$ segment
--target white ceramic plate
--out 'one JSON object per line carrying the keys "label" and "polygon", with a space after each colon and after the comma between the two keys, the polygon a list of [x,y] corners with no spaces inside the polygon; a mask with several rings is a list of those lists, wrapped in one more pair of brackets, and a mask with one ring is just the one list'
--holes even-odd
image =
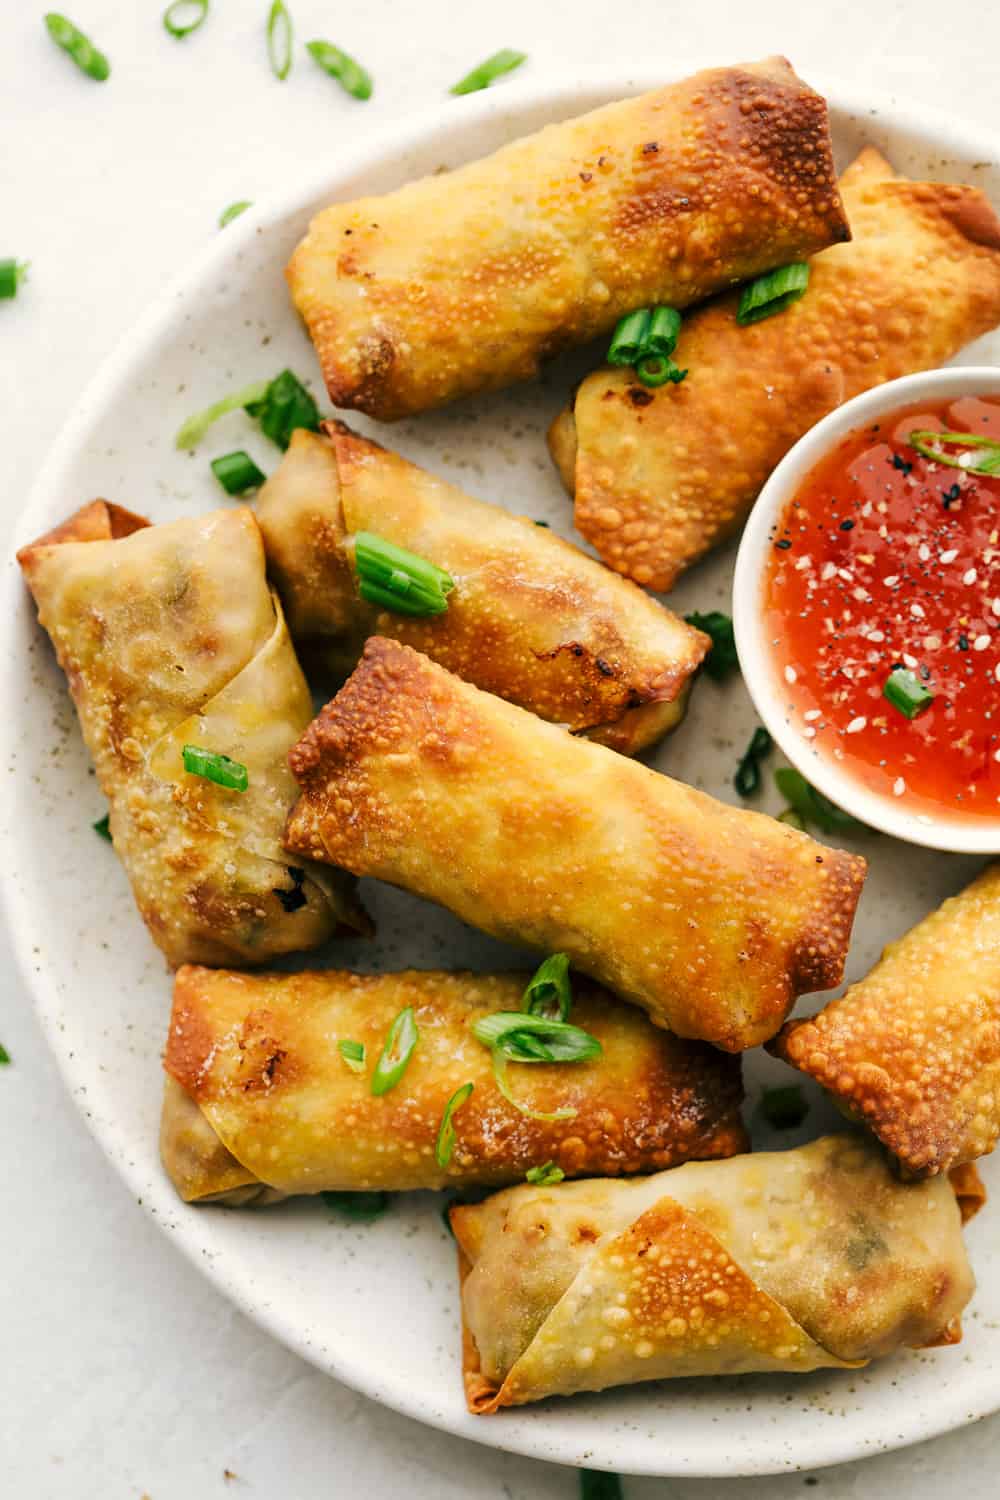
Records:
{"label": "white ceramic plate", "polygon": [[[465,1413],[459,1370],[459,1327],[454,1250],[433,1195],[409,1195],[371,1227],[334,1222],[322,1204],[301,1201],[254,1214],[181,1206],[159,1167],[156,1142],[161,1090],[159,1059],[169,1010],[170,980],[134,909],[123,872],[89,825],[104,811],[63,683],[11,559],[4,598],[0,714],[8,732],[4,862],[7,909],[23,972],[66,1081],[89,1126],[146,1210],[207,1275],[251,1317],[306,1358],[382,1403],[476,1441],[571,1464],[661,1475],[731,1475],[816,1467],[923,1439],[1000,1408],[1000,1251],[995,1250],[1000,1202],[985,1210],[968,1232],[980,1287],[960,1349],[901,1355],[863,1372],[664,1383],[474,1420]],[[172,436],[183,417],[229,390],[289,365],[319,385],[314,358],[288,302],[280,269],[313,212],[326,201],[389,189],[414,176],[461,163],[541,125],[662,82],[664,75],[641,69],[501,88],[457,102],[337,153],[294,190],[232,224],[165,295],[96,377],[49,456],[18,529],[25,542],[98,493],[163,521],[220,504],[208,457],[245,444],[267,471],[277,454],[241,416],[230,417],[194,457],[174,451]],[[389,443],[476,493],[548,520],[569,536],[571,511],[546,454],[543,431],[592,354],[559,362],[542,382],[398,425],[381,434]],[[816,77],[830,95],[839,162],[871,140],[904,172],[977,182],[1000,199],[997,144],[920,110],[860,100]],[[864,973],[883,944],[970,877],[977,863],[868,837],[857,841],[872,863],[850,960],[850,978]],[[384,886],[364,891],[379,926],[378,941],[332,947],[323,961],[370,970],[411,964],[485,967],[509,961],[509,953],[435,909]],[[656,757],[659,766],[734,803],[732,772],[755,724],[742,684],[704,681],[685,724]],[[673,596],[681,609],[728,607],[732,552],[700,568]],[[758,1144],[796,1144],[836,1120],[819,1095],[803,1130]],[[747,1059],[751,1104],[763,1080],[792,1075],[761,1053]],[[983,340],[966,359],[987,364],[1000,347]],[[987,1163],[986,1174],[1000,1200],[999,1164]],[[777,811],[773,788],[760,805]]]}

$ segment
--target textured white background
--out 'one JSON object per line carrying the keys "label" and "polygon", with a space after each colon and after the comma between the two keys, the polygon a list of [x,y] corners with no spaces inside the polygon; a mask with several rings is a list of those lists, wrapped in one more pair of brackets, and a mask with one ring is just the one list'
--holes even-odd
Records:
{"label": "textured white background", "polygon": [[[294,73],[283,86],[269,74],[262,35],[268,0],[212,0],[211,22],[185,43],[171,42],[158,23],[162,0],[69,0],[72,14],[108,53],[114,72],[105,86],[87,81],[50,45],[38,5],[0,0],[0,253],[32,260],[31,279],[15,303],[0,303],[0,419],[3,541],[47,445],[84,383],[161,285],[213,234],[219,210],[235,198],[259,198],[357,132],[435,101],[472,64],[504,44],[530,52],[532,68],[603,61],[728,62],[781,50],[818,87],[838,78],[895,95],[911,106],[927,101],[986,127],[994,125],[1000,13],[973,0],[841,0],[835,8],[804,0],[617,0],[505,0],[501,6],[477,0],[368,0],[359,7],[290,0],[300,40],[324,35],[361,57],[377,78],[373,102],[357,106],[297,51]],[[0,1493],[22,1500],[200,1500],[223,1495],[299,1500],[366,1495],[423,1500],[569,1500],[578,1493],[575,1473],[449,1439],[372,1405],[288,1354],[239,1315],[167,1244],[106,1165],[64,1094],[0,935],[0,1036],[15,1060],[0,1079]],[[961,1493],[964,1500],[995,1500],[1000,1417],[922,1447],[812,1475],[727,1481],[626,1481],[627,1500],[782,1500],[814,1492],[827,1500],[899,1494],[915,1500]]]}

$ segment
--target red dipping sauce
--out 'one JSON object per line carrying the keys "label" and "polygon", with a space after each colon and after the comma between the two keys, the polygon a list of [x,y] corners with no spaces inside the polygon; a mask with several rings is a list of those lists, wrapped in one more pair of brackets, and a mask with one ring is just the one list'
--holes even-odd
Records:
{"label": "red dipping sauce", "polygon": [[[907,439],[916,428],[1000,437],[1000,399],[965,398],[905,408],[847,436],[805,479],[774,532],[765,578],[765,627],[784,687],[787,716],[820,754],[826,753],[867,787],[919,811],[1000,820],[1000,477],[975,474],[922,457]],[[882,694],[886,679],[902,665],[934,696],[915,718],[908,718]],[[951,443],[947,454],[955,459],[966,450]],[[970,449],[979,463],[988,449]]]}

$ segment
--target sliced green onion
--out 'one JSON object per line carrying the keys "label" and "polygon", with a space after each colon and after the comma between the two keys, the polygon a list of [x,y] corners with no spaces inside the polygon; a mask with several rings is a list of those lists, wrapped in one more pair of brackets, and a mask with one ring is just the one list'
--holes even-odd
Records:
{"label": "sliced green onion", "polygon": [[321,1195],[326,1204],[332,1209],[350,1219],[357,1221],[371,1221],[381,1216],[387,1209],[389,1202],[389,1194],[383,1191],[325,1191]]}
{"label": "sliced green onion", "polygon": [[246,409],[249,405],[261,402],[267,395],[269,382],[259,381],[223,398],[186,420],[178,431],[175,440],[175,446],[179,449],[193,449],[199,444],[215,421],[232,411]]}
{"label": "sliced green onion", "polygon": [[319,409],[310,393],[293,373],[286,369],[267,385],[263,398],[247,401],[246,408],[249,415],[259,421],[262,431],[283,450],[288,448],[294,430],[301,428],[313,431],[318,430],[320,419]]}
{"label": "sliced green onion", "polygon": [[452,1122],[454,1113],[465,1103],[473,1091],[475,1085],[470,1081],[459,1087],[448,1100],[443,1113],[435,1145],[435,1155],[438,1165],[443,1168],[447,1167],[451,1159],[456,1141],[456,1133]]}
{"label": "sliced green onion", "polygon": [[646,350],[646,340],[652,317],[652,311],[648,307],[636,310],[620,319],[614,330],[606,358],[608,363],[614,366],[633,366]]}
{"label": "sliced green onion", "polygon": [[352,57],[331,43],[321,40],[314,40],[306,44],[307,50],[322,70],[338,81],[349,95],[361,101],[369,100],[373,91],[373,82],[369,73]]}
{"label": "sliced green onion", "polygon": [[260,487],[265,481],[266,476],[244,450],[237,450],[212,460],[210,466],[215,476],[228,494],[238,496]]}
{"label": "sliced green onion", "polygon": [[546,1186],[556,1184],[564,1180],[566,1172],[551,1160],[542,1165],[529,1168],[526,1174],[526,1182],[538,1186]]}
{"label": "sliced green onion", "polygon": [[781,813],[776,816],[776,820],[799,831],[806,832],[806,826],[804,821],[800,814],[792,807],[786,807]]}
{"label": "sliced green onion", "polygon": [[9,1053],[4,1045],[0,1042],[0,1065],[7,1065],[11,1063],[11,1058]]}
{"label": "sliced green onion", "polygon": [[694,612],[685,616],[686,622],[709,636],[713,644],[703,662],[705,672],[716,681],[723,681],[733,670],[738,670],[739,664],[735,643],[732,618],[718,610],[703,614]]}
{"label": "sliced green onion", "polygon": [[415,616],[438,615],[447,609],[447,595],[455,586],[450,575],[426,560],[370,532],[357,532],[354,541],[354,557],[361,598],[397,613]]}
{"label": "sliced green onion", "polygon": [[741,797],[748,798],[752,796],[759,790],[761,778],[760,761],[770,753],[773,747],[772,737],[766,729],[757,727],[746,751],[740,761],[734,777],[734,786]]}
{"label": "sliced green onion", "polygon": [[765,1090],[760,1100],[759,1111],[761,1115],[768,1124],[777,1129],[790,1129],[799,1126],[805,1119],[809,1111],[809,1106],[800,1087],[796,1085],[792,1085]]}
{"label": "sliced green onion", "polygon": [[93,830],[102,838],[109,842],[112,842],[112,836],[110,830],[109,815],[107,812],[103,817],[92,824]]}
{"label": "sliced green onion", "polygon": [[267,21],[267,45],[269,61],[273,72],[279,81],[285,81],[292,67],[293,29],[290,15],[282,0],[273,0]]}
{"label": "sliced green onion", "polygon": [[736,316],[737,323],[742,326],[755,323],[782,311],[804,295],[809,281],[809,266],[807,262],[795,262],[765,274],[743,287]]}
{"label": "sliced green onion", "polygon": [[247,767],[223,754],[207,750],[191,745],[184,745],[182,754],[185,771],[224,787],[241,793],[247,790],[249,782]]}
{"label": "sliced green onion", "polygon": [[345,1064],[354,1072],[363,1073],[365,1069],[366,1057],[365,1045],[355,1040],[343,1039],[338,1042],[338,1050]]}
{"label": "sliced green onion", "polygon": [[[921,455],[935,462],[971,473],[987,475],[994,475],[1000,472],[1000,440],[980,434],[925,430],[911,431],[907,440]],[[960,446],[967,451],[954,456],[946,455],[940,448],[941,443],[950,446]],[[972,462],[973,454],[967,450],[975,448],[986,450],[983,457]]]}
{"label": "sliced green onion", "polygon": [[12,258],[0,260],[0,299],[11,299],[16,296],[21,282],[26,278],[28,270],[28,262],[19,262]]}
{"label": "sliced green onion", "polygon": [[225,227],[252,206],[252,200],[238,200],[227,206],[220,215],[218,223],[220,228]]}
{"label": "sliced green onion", "polygon": [[521,1004],[522,1011],[548,1019],[553,1019],[565,1022],[570,1012],[572,997],[569,975],[569,956],[564,953],[556,953],[546,958],[536,971],[525,990]]}
{"label": "sliced green onion", "polygon": [[495,1081],[500,1092],[507,1101],[524,1116],[532,1119],[544,1121],[562,1121],[575,1118],[577,1112],[575,1108],[565,1107],[549,1112],[534,1110],[517,1099],[512,1092],[506,1074],[507,1060],[499,1049],[494,1048],[491,1052],[491,1063]]}
{"label": "sliced green onion", "polygon": [[517,68],[526,61],[528,54],[510,49],[501,49],[472,70],[450,89],[452,95],[462,95],[481,90],[490,86],[496,79]]}
{"label": "sliced green onion", "polygon": [[524,1062],[575,1062],[588,1060],[601,1054],[603,1049],[599,1040],[582,1029],[558,1020],[549,1019],[522,1011],[500,1011],[478,1018],[472,1025],[472,1032],[480,1042],[515,1061]]}
{"label": "sliced green onion", "polygon": [[413,1007],[405,1007],[395,1018],[391,1024],[381,1053],[373,1071],[371,1083],[371,1093],[376,1096],[382,1096],[397,1084],[405,1072],[419,1038]]}
{"label": "sliced green onion", "polygon": [[913,719],[929,706],[935,696],[916,676],[913,672],[903,667],[897,667],[890,674],[883,687],[883,696],[900,712],[909,719]]}
{"label": "sliced green onion", "polygon": [[209,0],[173,0],[162,15],[163,26],[171,36],[177,39],[182,39],[198,29],[208,17],[209,9]]}
{"label": "sliced green onion", "polygon": [[110,62],[77,27],[62,14],[49,12],[44,18],[50,37],[61,49],[65,51],[85,74],[96,81],[105,81],[110,75]]}
{"label": "sliced green onion", "polygon": [[646,354],[635,364],[635,373],[638,380],[647,387],[656,388],[668,383],[680,383],[686,376],[689,370],[679,368],[671,358],[657,354]]}
{"label": "sliced green onion", "polygon": [[681,313],[672,307],[660,305],[651,310],[650,319],[641,354],[669,356],[674,352],[682,323]]}
{"label": "sliced green onion", "polygon": [[623,1500],[623,1491],[620,1477],[614,1473],[581,1469],[580,1474],[580,1500]]}
{"label": "sliced green onion", "polygon": [[777,788],[806,825],[814,824],[827,834],[860,829],[865,826],[831,802],[816,789],[796,769],[785,767],[775,771],[774,778]]}

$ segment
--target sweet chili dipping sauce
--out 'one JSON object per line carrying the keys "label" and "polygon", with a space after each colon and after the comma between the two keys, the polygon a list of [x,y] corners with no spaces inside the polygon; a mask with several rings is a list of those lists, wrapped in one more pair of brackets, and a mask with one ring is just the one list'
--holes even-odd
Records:
{"label": "sweet chili dipping sauce", "polygon": [[[906,408],[848,436],[810,473],[788,506],[773,537],[765,581],[765,624],[786,693],[786,713],[819,754],[831,756],[868,788],[904,800],[923,818],[932,811],[1000,821],[1000,399],[967,398]],[[957,467],[924,456],[908,440],[919,429],[996,439],[997,448],[917,438],[922,447],[937,446]],[[890,673],[902,688],[902,709],[884,695]],[[998,474],[969,472],[973,465],[989,466],[994,461]]]}

